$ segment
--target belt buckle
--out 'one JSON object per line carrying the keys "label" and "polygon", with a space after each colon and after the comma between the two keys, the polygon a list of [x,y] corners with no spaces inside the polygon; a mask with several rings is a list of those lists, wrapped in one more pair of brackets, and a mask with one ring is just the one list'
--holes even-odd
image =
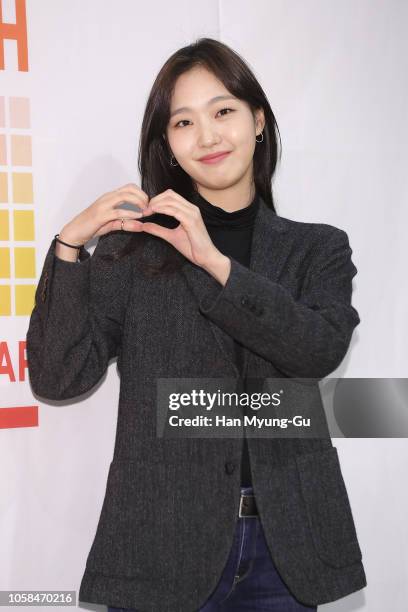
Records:
{"label": "belt buckle", "polygon": [[254,497],[254,495],[252,495],[242,494],[240,498],[239,511],[239,518],[249,518],[258,516],[255,514],[249,514],[245,515],[241,514],[242,506],[244,497]]}

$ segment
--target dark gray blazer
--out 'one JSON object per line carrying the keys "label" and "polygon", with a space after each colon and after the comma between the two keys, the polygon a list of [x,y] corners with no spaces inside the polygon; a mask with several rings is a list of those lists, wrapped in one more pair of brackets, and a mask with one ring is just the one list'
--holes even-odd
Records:
{"label": "dark gray blazer", "polygon": [[[94,540],[87,559],[78,599],[118,607],[132,607],[144,612],[194,612],[203,605],[217,585],[230,551],[238,514],[242,438],[160,438],[156,436],[156,377],[236,377],[233,338],[245,345],[246,376],[270,378],[285,377],[324,378],[342,362],[360,317],[351,304],[352,279],[356,273],[346,232],[328,224],[298,222],[278,216],[261,201],[254,230],[250,269],[231,258],[231,273],[224,287],[203,269],[187,261],[176,274],[150,278],[142,273],[143,260],[157,262],[172,246],[157,237],[148,236],[143,257],[132,255],[111,264],[97,257],[127,242],[129,233],[113,232],[100,239],[92,256],[82,248],[80,263],[65,262],[54,255],[55,239],[46,255],[27,335],[29,375],[33,391],[41,397],[52,399],[74,398],[92,388],[105,373],[109,360],[116,355],[121,381],[115,448],[107,479],[106,492]],[[336,448],[329,437],[248,440],[254,490],[260,517],[274,563],[294,597],[308,606],[334,601],[367,585],[353,518]],[[322,411],[318,385],[309,385],[311,401]]]}

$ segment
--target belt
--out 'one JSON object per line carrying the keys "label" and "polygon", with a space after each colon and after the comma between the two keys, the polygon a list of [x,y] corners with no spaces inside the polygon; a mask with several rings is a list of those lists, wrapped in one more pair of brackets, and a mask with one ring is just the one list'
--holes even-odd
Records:
{"label": "belt", "polygon": [[254,495],[241,494],[239,508],[239,518],[244,517],[242,518],[258,517],[258,512]]}

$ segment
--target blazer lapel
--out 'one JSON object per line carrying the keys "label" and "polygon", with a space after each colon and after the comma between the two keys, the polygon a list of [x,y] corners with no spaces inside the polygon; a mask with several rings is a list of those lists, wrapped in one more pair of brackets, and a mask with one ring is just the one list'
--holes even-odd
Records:
{"label": "blazer lapel", "polygon": [[[291,240],[286,224],[279,216],[268,207],[261,197],[258,213],[255,219],[252,242],[249,269],[267,277],[271,280],[278,281],[281,275],[292,246],[293,239]],[[222,289],[219,282],[200,267],[187,260],[182,267],[182,272],[198,304],[207,292],[213,292],[216,296]],[[207,318],[209,326],[220,348],[230,363],[237,379],[240,375],[235,363],[234,339],[214,323]],[[249,351],[244,349],[243,378],[245,375]]]}

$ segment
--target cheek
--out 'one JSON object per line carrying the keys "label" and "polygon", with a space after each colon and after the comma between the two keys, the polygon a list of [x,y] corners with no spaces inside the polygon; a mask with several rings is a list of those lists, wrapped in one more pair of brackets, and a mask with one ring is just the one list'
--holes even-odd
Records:
{"label": "cheek", "polygon": [[238,145],[236,146],[241,146],[244,148],[251,148],[252,144],[251,144],[254,137],[254,131],[248,126],[244,125],[240,124],[235,126],[231,126],[230,132],[230,136],[233,141]]}
{"label": "cheek", "polygon": [[237,129],[231,136],[231,143],[234,148],[235,157],[236,161],[241,163],[246,166],[249,161],[253,158],[255,146],[254,137],[253,133],[242,129],[242,126],[241,129]]}
{"label": "cheek", "polygon": [[187,134],[183,134],[185,135],[180,135],[173,136],[171,143],[171,148],[176,157],[187,161],[191,158],[194,153],[194,139]]}

